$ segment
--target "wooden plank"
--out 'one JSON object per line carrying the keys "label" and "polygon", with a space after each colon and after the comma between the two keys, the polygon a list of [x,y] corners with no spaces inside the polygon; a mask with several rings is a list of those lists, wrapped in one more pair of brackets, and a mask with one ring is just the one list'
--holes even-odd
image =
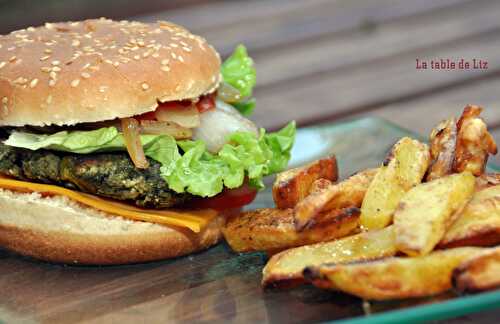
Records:
{"label": "wooden plank", "polygon": [[[451,43],[446,43],[426,49],[411,52],[363,65],[344,71],[319,73],[309,78],[291,81],[271,87],[261,88],[256,91],[258,106],[255,112],[254,119],[265,127],[275,128],[294,118],[302,125],[344,117],[353,113],[370,110],[382,105],[410,99],[445,89],[475,80],[485,78],[500,73],[496,67],[500,66],[500,48],[497,44],[500,40],[498,29],[480,36]],[[429,61],[436,58],[467,59],[480,58],[489,62],[489,70],[417,71],[415,65],[416,58]]]}
{"label": "wooden plank", "polygon": [[74,1],[48,0],[41,1],[21,0],[15,1],[0,1],[0,33],[6,33],[14,30],[31,26],[37,26],[49,21],[55,21],[78,20],[104,16],[115,19],[122,19],[133,15],[137,15],[160,10],[168,10],[174,8],[189,7],[209,0],[173,0],[169,1],[157,0],[130,1],[128,0],[112,0],[106,1],[96,0]]}
{"label": "wooden plank", "polygon": [[318,0],[295,2],[271,1],[261,0],[248,2],[228,2],[209,4],[190,9],[169,11],[149,16],[140,16],[135,18],[147,21],[162,19],[171,20],[183,25],[207,38],[223,55],[227,55],[238,43],[245,43],[253,52],[271,47],[276,48],[292,42],[296,43],[314,37],[343,31],[347,31],[371,24],[439,9],[466,2],[462,0],[446,0],[437,2],[432,0],[412,1],[404,1],[384,0],[375,2],[369,1],[360,2],[340,0],[334,1]]}
{"label": "wooden plank", "polygon": [[317,73],[341,73],[347,69],[358,67],[362,64],[372,64],[369,62],[401,53],[406,53],[429,47],[438,46],[443,43],[473,37],[500,27],[498,16],[500,9],[500,2],[479,3],[471,3],[440,10],[434,10],[404,19],[400,19],[374,25],[370,28],[360,29],[354,32],[345,34],[333,33],[324,37],[308,39],[302,42],[269,50],[251,53],[257,65],[258,77],[258,87],[267,87],[279,82],[285,82]]}
{"label": "wooden plank", "polygon": [[484,109],[482,116],[492,128],[498,127],[500,123],[500,98],[498,95],[498,89],[500,89],[500,78],[493,78],[474,83],[427,95],[423,95],[414,99],[382,106],[372,111],[364,112],[350,117],[358,117],[375,116],[383,118],[421,135],[427,135],[434,126],[441,120],[454,116],[459,117],[466,104],[476,104],[482,106]]}

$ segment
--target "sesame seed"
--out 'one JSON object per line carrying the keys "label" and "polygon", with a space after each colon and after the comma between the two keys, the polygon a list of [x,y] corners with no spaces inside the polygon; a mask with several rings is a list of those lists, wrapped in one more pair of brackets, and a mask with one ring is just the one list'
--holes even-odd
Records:
{"label": "sesame seed", "polygon": [[168,45],[174,48],[177,48],[178,46],[179,45],[175,43],[171,43]]}
{"label": "sesame seed", "polygon": [[113,66],[118,67],[119,66],[119,62],[117,61],[116,60],[113,64]]}
{"label": "sesame seed", "polygon": [[3,61],[1,62],[0,63],[0,69],[4,67],[7,63]]}
{"label": "sesame seed", "polygon": [[40,61],[44,61],[48,59],[48,58],[51,56],[47,55],[42,57],[41,56]]}
{"label": "sesame seed", "polygon": [[161,62],[162,65],[168,65],[169,63],[169,59],[163,59]]}
{"label": "sesame seed", "polygon": [[91,75],[88,73],[84,72],[80,74],[82,75],[81,76],[86,79],[90,78]]}
{"label": "sesame seed", "polygon": [[12,56],[11,58],[10,56],[9,62],[14,62],[16,60],[16,56]]}
{"label": "sesame seed", "polygon": [[29,88],[34,88],[38,83],[39,80],[36,78],[32,80],[29,85],[31,87]]}
{"label": "sesame seed", "polygon": [[49,77],[54,80],[58,79],[57,78],[57,75],[55,71],[51,71],[49,74]]}
{"label": "sesame seed", "polygon": [[46,100],[47,104],[50,104],[52,101],[52,97],[53,96],[49,95]]}
{"label": "sesame seed", "polygon": [[50,54],[52,53],[52,50],[47,48],[47,49],[44,50],[45,53]]}
{"label": "sesame seed", "polygon": [[184,60],[182,56],[180,55],[179,54],[178,58],[180,62],[184,62]]}
{"label": "sesame seed", "polygon": [[140,56],[139,55],[135,55],[133,58],[136,60],[139,60],[140,58]]}
{"label": "sesame seed", "polygon": [[149,89],[149,85],[148,84],[144,82],[145,83],[141,83],[143,84],[141,85],[143,90],[145,90],[145,91]]}
{"label": "sesame seed", "polygon": [[56,72],[60,72],[61,70],[61,68],[57,66],[54,66],[52,69],[52,71]]}
{"label": "sesame seed", "polygon": [[56,80],[52,79],[50,79],[48,83],[50,87],[51,87],[55,86],[56,82]]}
{"label": "sesame seed", "polygon": [[106,86],[103,86],[99,87],[99,92],[104,93],[108,87]]}
{"label": "sesame seed", "polygon": [[51,68],[49,67],[42,67],[41,70],[42,72],[46,72],[47,73],[51,71]]}
{"label": "sesame seed", "polygon": [[7,48],[7,51],[11,51],[15,49],[15,46],[14,46]]}
{"label": "sesame seed", "polygon": [[82,68],[82,70],[83,70],[89,67],[90,65],[90,63],[86,63]]}
{"label": "sesame seed", "polygon": [[114,63],[110,60],[108,59],[103,62],[110,64],[112,64]]}
{"label": "sesame seed", "polygon": [[163,66],[162,65],[161,70],[165,72],[169,72],[170,70],[171,69],[167,66]]}
{"label": "sesame seed", "polygon": [[177,59],[177,55],[173,52],[171,52],[171,55],[173,59]]}
{"label": "sesame seed", "polygon": [[191,48],[187,47],[183,47],[183,50],[187,52],[191,52],[192,51]]}
{"label": "sesame seed", "polygon": [[50,63],[55,66],[56,66],[60,64],[60,61],[56,60],[55,60]]}
{"label": "sesame seed", "polygon": [[9,103],[8,102],[8,97],[3,97],[2,99],[2,103],[5,104]]}
{"label": "sesame seed", "polygon": [[71,45],[74,47],[78,47],[80,45],[80,41],[76,39],[74,40],[73,40]]}
{"label": "sesame seed", "polygon": [[153,53],[152,56],[154,58],[158,58],[160,55],[157,53]]}
{"label": "sesame seed", "polygon": [[76,79],[72,81],[71,84],[72,87],[77,87],[79,84],[80,83],[80,79]]}

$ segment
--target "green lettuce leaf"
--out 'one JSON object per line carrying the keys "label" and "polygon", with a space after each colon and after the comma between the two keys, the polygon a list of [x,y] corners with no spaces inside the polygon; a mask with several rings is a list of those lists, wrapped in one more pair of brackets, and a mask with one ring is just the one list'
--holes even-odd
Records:
{"label": "green lettuce leaf", "polygon": [[240,44],[236,48],[232,54],[221,66],[221,71],[224,81],[228,83],[240,91],[241,96],[244,98],[251,97],[253,89],[256,83],[256,71],[253,65],[253,60],[248,55],[245,46]]}
{"label": "green lettuce leaf", "polygon": [[[212,154],[207,151],[203,142],[199,141],[176,141],[173,137],[166,135],[140,135],[146,156],[157,161],[162,164],[161,172],[170,189],[180,193],[185,192],[204,197],[211,197],[221,192],[224,187],[235,188],[241,186],[247,176],[252,186],[263,187],[262,178],[267,175],[282,171],[288,163],[295,136],[295,123],[291,122],[283,129],[275,133],[266,134],[262,128],[258,138],[253,133],[241,132],[232,133],[228,138],[228,143],[216,154]],[[32,150],[45,149],[83,154],[97,152],[126,151],[123,135],[114,127],[109,127],[90,131],[64,131],[49,135],[20,132],[13,132],[4,143],[11,146],[20,147]]]}
{"label": "green lettuce leaf", "polygon": [[235,108],[244,116],[250,116],[253,112],[254,109],[256,105],[256,101],[255,98],[251,98],[251,99],[244,101],[235,103],[231,103],[231,105]]}

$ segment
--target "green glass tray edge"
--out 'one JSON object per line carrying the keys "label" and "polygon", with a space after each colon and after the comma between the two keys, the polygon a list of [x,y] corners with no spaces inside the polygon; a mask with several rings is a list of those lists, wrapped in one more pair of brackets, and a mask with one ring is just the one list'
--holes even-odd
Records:
{"label": "green glass tray edge", "polygon": [[493,309],[500,307],[500,291],[495,291],[471,296],[460,297],[443,302],[421,306],[392,311],[388,311],[383,313],[343,320],[333,321],[330,323],[361,324],[373,324],[382,323],[386,324],[393,323],[418,323],[433,320],[442,320]]}

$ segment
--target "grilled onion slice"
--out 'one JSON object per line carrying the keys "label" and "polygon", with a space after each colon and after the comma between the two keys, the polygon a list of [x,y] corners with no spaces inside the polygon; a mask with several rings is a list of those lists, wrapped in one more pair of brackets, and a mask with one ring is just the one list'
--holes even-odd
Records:
{"label": "grilled onion slice", "polygon": [[188,128],[194,128],[200,126],[200,118],[198,110],[194,104],[188,105],[190,106],[185,106],[179,103],[172,102],[170,103],[162,104],[155,112],[156,119],[159,121],[168,122],[173,122],[183,127]]}
{"label": "grilled onion slice", "polygon": [[145,156],[144,152],[140,138],[140,126],[137,120],[133,118],[124,118],[120,120],[128,153],[136,168],[146,169],[150,166]]}
{"label": "grilled onion slice", "polygon": [[165,135],[169,135],[177,139],[186,139],[192,137],[192,133],[191,129],[183,127],[173,122],[165,121],[141,120],[141,132],[145,134]]}

